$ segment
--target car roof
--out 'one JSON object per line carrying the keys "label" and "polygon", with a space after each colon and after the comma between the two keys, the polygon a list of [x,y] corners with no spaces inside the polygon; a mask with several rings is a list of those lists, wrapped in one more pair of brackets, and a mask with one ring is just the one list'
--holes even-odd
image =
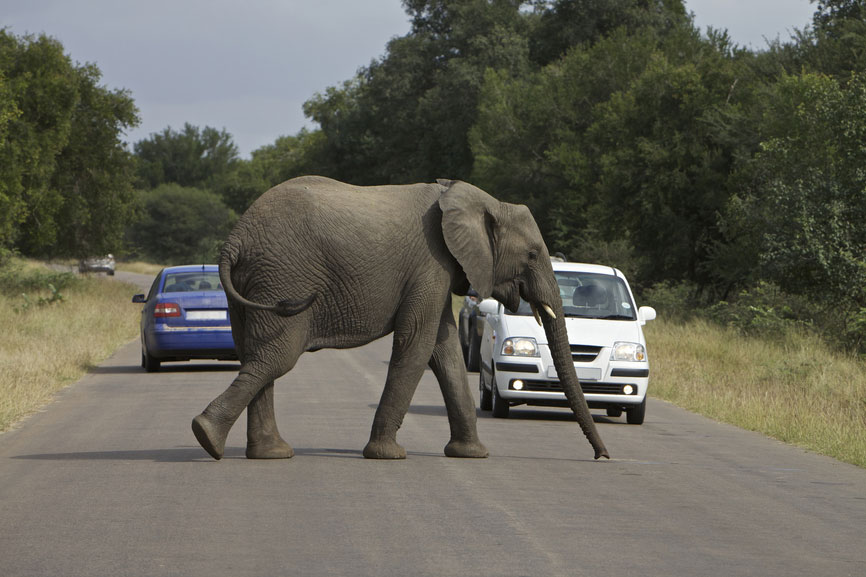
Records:
{"label": "car roof", "polygon": [[218,265],[214,264],[200,264],[196,265],[182,265],[163,268],[163,273],[192,272],[200,271],[213,272],[218,271]]}
{"label": "car roof", "polygon": [[571,272],[582,272],[600,274],[624,278],[624,274],[616,268],[604,265],[572,262],[557,262],[555,261],[551,263],[554,271]]}

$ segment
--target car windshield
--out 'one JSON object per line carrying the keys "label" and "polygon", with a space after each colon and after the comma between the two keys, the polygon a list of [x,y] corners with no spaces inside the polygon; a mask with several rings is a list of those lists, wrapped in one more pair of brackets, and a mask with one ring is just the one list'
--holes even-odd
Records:
{"label": "car windshield", "polygon": [[193,271],[189,272],[166,273],[163,292],[213,291],[222,291],[218,271]]}
{"label": "car windshield", "polygon": [[[565,316],[570,317],[590,318],[612,320],[636,320],[635,309],[626,285],[620,277],[610,275],[570,271],[553,271],[558,283]],[[530,305],[521,299],[517,315],[533,315]]]}

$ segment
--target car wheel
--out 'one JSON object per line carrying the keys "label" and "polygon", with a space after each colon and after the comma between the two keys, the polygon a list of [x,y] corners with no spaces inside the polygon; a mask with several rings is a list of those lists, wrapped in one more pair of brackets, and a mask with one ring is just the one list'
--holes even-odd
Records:
{"label": "car wheel", "polygon": [[641,404],[626,410],[627,423],[634,425],[641,425],[644,423],[646,410],[646,396]]}
{"label": "car wheel", "polygon": [[157,372],[160,368],[161,362],[157,359],[149,354],[145,349],[142,353],[142,366],[146,372]]}
{"label": "car wheel", "polygon": [[498,388],[495,382],[495,377],[494,377],[491,384],[492,394],[492,413],[495,418],[508,418],[510,410],[510,406],[508,402],[501,397],[498,391]]}
{"label": "car wheel", "polygon": [[490,411],[492,408],[492,394],[491,390],[485,387],[484,380],[484,373],[483,371],[479,373],[480,405],[480,409],[484,411]]}
{"label": "car wheel", "polygon": [[469,340],[467,349],[466,362],[467,370],[473,372],[479,371],[480,341],[476,328],[473,323],[469,328]]}
{"label": "car wheel", "polygon": [[623,410],[621,407],[607,407],[606,413],[608,417],[617,418],[622,416]]}

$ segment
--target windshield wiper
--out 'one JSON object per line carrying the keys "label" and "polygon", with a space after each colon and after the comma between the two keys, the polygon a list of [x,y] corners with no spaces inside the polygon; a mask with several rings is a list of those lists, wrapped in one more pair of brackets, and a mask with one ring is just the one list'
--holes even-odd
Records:
{"label": "windshield wiper", "polygon": [[630,321],[635,320],[634,317],[625,315],[618,315],[615,314],[602,317],[595,317],[601,320],[625,320]]}

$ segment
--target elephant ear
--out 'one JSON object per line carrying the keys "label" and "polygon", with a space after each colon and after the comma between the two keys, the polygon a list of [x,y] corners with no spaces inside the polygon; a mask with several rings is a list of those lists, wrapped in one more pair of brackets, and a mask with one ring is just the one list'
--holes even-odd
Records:
{"label": "elephant ear", "polygon": [[446,181],[438,180],[439,184],[446,187],[439,199],[439,205],[442,211],[442,226],[444,239],[449,250],[461,266],[474,290],[483,298],[488,298],[492,294],[494,283],[494,233],[496,225],[499,202],[488,194],[476,187],[461,181]]}

